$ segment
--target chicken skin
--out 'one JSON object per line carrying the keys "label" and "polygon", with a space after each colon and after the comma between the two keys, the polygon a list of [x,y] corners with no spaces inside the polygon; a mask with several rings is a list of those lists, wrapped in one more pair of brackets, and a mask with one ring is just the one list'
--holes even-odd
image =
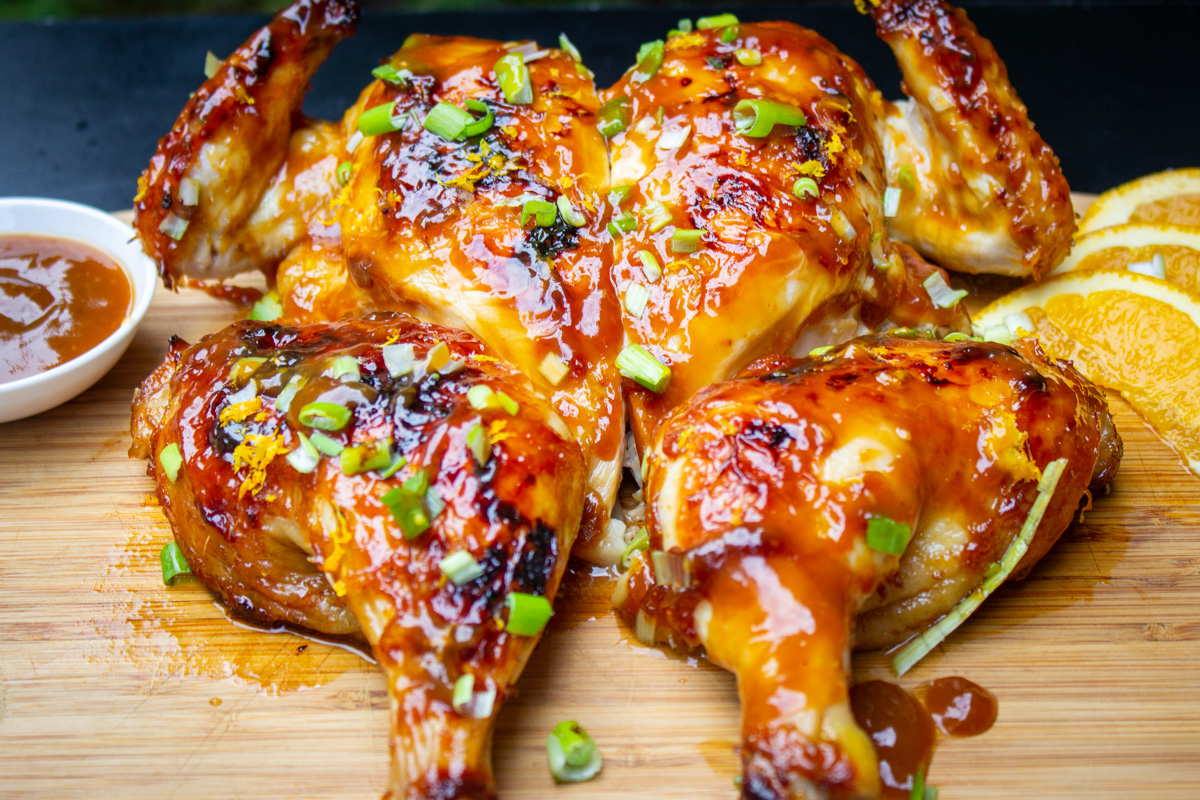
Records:
{"label": "chicken skin", "polygon": [[536,642],[541,627],[527,628],[504,610],[530,604],[548,618],[581,515],[584,469],[579,449],[559,417],[523,379],[470,336],[389,313],[358,320],[296,327],[242,321],[189,347],[180,342],[140,389],[133,412],[134,455],[149,459],[160,502],[195,575],[232,607],[267,622],[284,621],[320,632],[359,638],[369,644],[387,676],[392,711],[390,798],[495,798],[489,750],[495,717]]}
{"label": "chicken skin", "polygon": [[[1052,363],[1027,339],[1016,349],[990,343],[873,336],[859,338],[823,356],[758,361],[737,379],[702,390],[659,429],[647,463],[648,522],[653,558],[638,556],[613,599],[644,640],[706,650],[711,660],[736,673],[742,702],[743,798],[878,798],[880,782],[872,744],[853,719],[848,700],[849,665],[857,618],[860,645],[879,646],[899,642],[946,614],[978,586],[1012,544],[1039,492],[1039,482],[1051,461],[1067,460],[1047,510],[1014,574],[1024,575],[1067,527],[1085,491],[1110,481],[1121,451],[1103,395],[1064,362]],[[911,533],[896,549],[868,546],[870,528]]]}

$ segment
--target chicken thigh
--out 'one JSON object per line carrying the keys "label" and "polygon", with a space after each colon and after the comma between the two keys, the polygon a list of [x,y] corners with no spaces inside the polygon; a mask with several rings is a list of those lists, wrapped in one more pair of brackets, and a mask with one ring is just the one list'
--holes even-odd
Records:
{"label": "chicken thigh", "polygon": [[249,616],[366,640],[386,674],[392,710],[390,798],[495,798],[489,751],[496,713],[522,670],[545,622],[564,571],[581,513],[584,473],[580,452],[563,423],[519,373],[504,365],[469,335],[384,313],[368,319],[295,327],[242,321],[189,347],[180,342],[139,391],[133,414],[134,454],[149,459],[160,502],[195,575],[228,604]]}
{"label": "chicken thigh", "polygon": [[992,343],[869,336],[822,356],[758,361],[737,379],[702,390],[658,429],[648,461],[647,490],[651,557],[637,556],[613,600],[643,638],[685,648],[704,647],[710,659],[736,673],[742,704],[742,796],[755,799],[879,797],[880,783],[872,744],[853,719],[848,700],[849,663],[857,616],[862,643],[880,647],[921,631],[977,589],[1009,550],[1036,500],[1044,470],[1060,458],[1066,460],[1046,511],[1014,573],[1022,576],[1047,551],[1068,524],[1086,490],[1105,484],[1115,472],[1121,450],[1103,396],[1067,364],[1049,362],[1028,339],[1016,350]]}

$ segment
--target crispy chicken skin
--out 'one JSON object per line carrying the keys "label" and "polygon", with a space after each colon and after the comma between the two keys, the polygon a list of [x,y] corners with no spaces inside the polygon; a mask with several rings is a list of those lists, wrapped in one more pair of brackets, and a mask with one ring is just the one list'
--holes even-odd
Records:
{"label": "crispy chicken skin", "polygon": [[[496,710],[509,692],[538,638],[507,633],[502,623],[506,598],[512,592],[555,597],[581,515],[584,469],[579,449],[555,414],[518,373],[503,364],[470,336],[390,313],[372,318],[296,327],[242,321],[189,347],[176,341],[163,365],[147,379],[134,402],[134,455],[148,458],[161,503],[196,576],[230,605],[266,621],[287,621],[319,632],[357,636],[369,643],[386,674],[392,706],[392,766],[389,798],[495,798],[489,750]],[[302,409],[314,402],[336,403],[352,410],[346,425],[324,433],[346,447],[339,458],[322,457],[310,472],[300,472],[285,455],[299,447],[299,434],[315,432],[300,420]],[[497,702],[478,718],[452,709],[454,683],[463,675],[473,675],[475,693],[495,691]],[[385,498],[391,491],[406,497],[432,519],[428,529],[408,539]],[[483,570],[461,586],[447,580],[438,562],[459,550],[471,554]],[[467,389],[481,385],[506,393],[518,404],[515,413],[490,405],[479,411],[466,398]],[[380,349],[386,344],[413,345],[416,369],[392,377]],[[364,458],[376,451],[404,464],[389,478],[384,465],[357,472],[352,455]],[[172,481],[159,457],[170,444],[179,446],[183,464]],[[448,348],[449,366],[438,372],[424,362],[442,348]],[[483,461],[469,442],[480,433],[487,444]],[[358,374],[338,374],[347,356],[357,360]],[[299,387],[282,410],[279,399],[290,382]]]}
{"label": "crispy chicken skin", "polygon": [[[603,95],[609,104],[628,103],[630,126],[612,138],[612,182],[633,187],[627,201],[613,215],[632,208],[642,217],[636,231],[610,239],[613,284],[622,297],[641,286],[650,291],[645,311],[624,314],[625,338],[644,347],[672,369],[671,383],[659,394],[626,380],[635,436],[641,450],[664,415],[704,386],[730,377],[759,355],[793,349],[807,329],[822,328],[825,338],[803,337],[803,350],[847,338],[864,322],[868,330],[890,317],[893,324],[921,323],[962,329],[966,316],[960,307],[934,307],[919,281],[936,269],[887,237],[882,204],[886,170],[879,134],[886,105],[861,67],[816,33],[789,23],[739,24],[731,41],[720,28],[669,37],[661,67],[648,80],[637,67]],[[763,99],[802,110],[807,124],[798,127],[778,125],[766,136],[750,136],[736,130],[735,108],[740,101]],[[703,230],[699,248],[692,254],[677,254],[671,240],[678,229]],[[800,178],[814,179],[819,192],[800,198],[792,190]],[[759,52],[761,64],[742,65],[734,54],[747,48]],[[655,225],[647,210],[660,203],[669,221]],[[661,279],[646,270],[644,252],[663,266]]]}
{"label": "crispy chicken skin", "polygon": [[[704,647],[713,661],[736,673],[743,707],[742,797],[760,800],[791,798],[873,798],[881,791],[871,742],[855,723],[848,702],[849,661],[858,616],[858,644],[873,647],[896,643],[940,618],[977,585],[1014,540],[1036,496],[1041,470],[1058,457],[1068,459],[1050,506],[1015,574],[1025,574],[1067,527],[1086,490],[1110,480],[1121,452],[1103,396],[1065,363],[1051,363],[1027,340],[1017,350],[996,344],[874,336],[859,338],[823,356],[759,361],[737,379],[704,389],[659,428],[647,465],[649,547],[676,561],[676,581],[657,579],[649,558],[637,558],[613,600],[644,637],[686,648]],[[911,526],[913,537],[900,558],[866,546],[867,520],[880,516]]]}
{"label": "crispy chicken skin", "polygon": [[[337,42],[355,32],[359,10],[354,0],[296,0],[230,55],[215,73],[193,94],[141,177],[134,205],[136,230],[146,252],[155,260],[168,287],[180,279],[217,280],[253,269],[271,270],[307,231],[306,221],[321,205],[320,181],[306,177],[313,166],[332,172],[335,162],[326,126],[314,122],[311,130],[300,124],[300,109],[311,77]],[[184,179],[199,185],[198,201],[188,206],[180,194]],[[186,226],[180,235],[169,235],[171,224]]]}
{"label": "crispy chicken skin", "polygon": [[963,11],[941,0],[870,0],[879,36],[890,45],[899,63],[910,101],[887,105],[882,136],[888,168],[888,183],[903,190],[898,212],[888,223],[891,233],[941,265],[954,270],[1037,277],[1050,271],[1069,251],[1075,224],[1068,186],[1054,154],[1036,131],[1008,78],[1006,68],[990,42],[981,36]]}

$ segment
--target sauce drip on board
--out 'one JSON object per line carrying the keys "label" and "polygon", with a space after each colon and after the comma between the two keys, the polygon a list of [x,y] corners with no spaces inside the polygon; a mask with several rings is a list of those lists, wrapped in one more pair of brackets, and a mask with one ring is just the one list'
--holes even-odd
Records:
{"label": "sauce drip on board", "polygon": [[916,697],[897,685],[882,680],[870,680],[851,687],[850,696],[855,718],[872,739],[878,758],[883,797],[892,800],[908,800],[918,771],[923,774],[928,787],[929,766],[940,734],[958,737],[973,736],[986,732],[996,720],[998,708],[995,696],[987,690],[962,677],[938,678],[917,688]]}
{"label": "sauce drip on board", "polygon": [[0,235],[0,384],[37,374],[71,360],[94,348],[116,330],[129,313],[133,296],[131,284],[123,269],[110,257],[83,243],[61,238],[31,235]]}

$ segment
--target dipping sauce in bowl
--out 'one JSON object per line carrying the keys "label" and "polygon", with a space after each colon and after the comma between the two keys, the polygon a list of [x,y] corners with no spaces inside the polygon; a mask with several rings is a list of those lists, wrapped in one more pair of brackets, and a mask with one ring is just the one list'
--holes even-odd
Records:
{"label": "dipping sauce in bowl", "polygon": [[111,257],[88,245],[68,239],[36,235],[0,235],[0,384],[34,375],[69,361],[91,350],[115,332],[131,312],[134,290],[126,273]]}

